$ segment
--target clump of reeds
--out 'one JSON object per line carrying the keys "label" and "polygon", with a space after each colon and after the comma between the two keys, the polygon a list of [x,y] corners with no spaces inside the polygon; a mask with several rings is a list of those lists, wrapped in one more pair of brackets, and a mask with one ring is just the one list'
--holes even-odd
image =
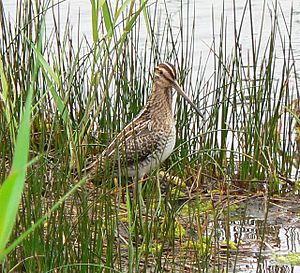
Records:
{"label": "clump of reeds", "polygon": [[[209,191],[213,185],[219,194],[231,195],[231,187],[254,191],[261,185],[268,187],[270,193],[280,193],[283,183],[294,181],[298,177],[297,140],[294,135],[298,125],[298,85],[292,45],[292,24],[278,26],[279,5],[270,10],[273,18],[267,44],[263,46],[261,42],[264,28],[262,23],[258,41],[255,37],[250,0],[245,7],[241,22],[235,21],[234,48],[226,48],[227,30],[223,16],[219,33],[214,27],[209,59],[213,59],[213,73],[208,79],[205,73],[207,64],[194,60],[195,43],[193,22],[189,31],[184,26],[188,23],[181,19],[180,29],[175,33],[168,15],[160,34],[156,36],[157,21],[151,15],[158,5],[137,4],[133,1],[118,2],[116,7],[111,7],[108,2],[91,1],[93,23],[91,27],[93,41],[75,40],[67,20],[63,31],[59,27],[60,18],[53,12],[60,7],[45,1],[18,2],[16,25],[7,19],[2,1],[0,7],[1,40],[0,45],[1,108],[0,119],[0,178],[3,182],[0,191],[0,204],[3,215],[0,219],[0,256],[3,272],[17,271],[40,272],[54,271],[145,272],[151,268],[157,273],[167,268],[176,272],[188,267],[194,272],[208,269],[212,256],[218,261],[218,241],[219,217],[223,216],[229,226],[229,210],[217,208],[202,191]],[[151,86],[151,71],[155,64],[165,60],[173,62],[178,67],[181,83],[205,114],[205,120],[199,119],[178,97],[176,106],[177,130],[177,147],[170,159],[161,168],[166,170],[162,179],[158,171],[150,175],[140,196],[131,197],[131,181],[115,181],[113,176],[101,178],[99,185],[85,184],[84,168],[89,158],[100,152],[124,125],[136,115],[145,103]],[[245,55],[241,47],[240,32],[245,23],[251,26],[251,48]],[[278,61],[274,45],[282,42],[283,62]],[[54,20],[54,31],[49,30],[44,17],[52,13]],[[139,40],[141,25],[145,22],[148,35],[144,42]],[[165,180],[169,186],[166,195],[162,195],[159,185]],[[249,22],[244,18],[249,11]],[[193,202],[186,201],[188,196]]]}

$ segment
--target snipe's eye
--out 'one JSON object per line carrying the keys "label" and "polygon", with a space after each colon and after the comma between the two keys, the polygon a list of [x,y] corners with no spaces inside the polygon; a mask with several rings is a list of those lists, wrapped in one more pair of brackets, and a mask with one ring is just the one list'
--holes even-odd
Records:
{"label": "snipe's eye", "polygon": [[156,68],[155,73],[158,77],[161,77],[163,75],[163,71],[162,71],[158,69],[157,70]]}

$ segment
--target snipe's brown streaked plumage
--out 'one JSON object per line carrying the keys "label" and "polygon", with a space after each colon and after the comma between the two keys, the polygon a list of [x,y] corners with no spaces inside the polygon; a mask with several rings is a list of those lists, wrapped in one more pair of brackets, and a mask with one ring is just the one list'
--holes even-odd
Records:
{"label": "snipe's brown streaked plumage", "polygon": [[145,174],[154,169],[170,155],[174,149],[176,136],[175,123],[172,108],[172,92],[173,88],[189,102],[201,116],[200,111],[184,92],[180,87],[176,80],[176,69],[172,64],[164,63],[157,66],[154,71],[153,84],[152,92],[145,106],[137,116],[123,129],[103,152],[101,156],[87,169],[91,169],[90,176],[93,177],[98,173],[99,168],[103,169],[109,167],[117,176],[120,170],[124,176],[142,178]]}

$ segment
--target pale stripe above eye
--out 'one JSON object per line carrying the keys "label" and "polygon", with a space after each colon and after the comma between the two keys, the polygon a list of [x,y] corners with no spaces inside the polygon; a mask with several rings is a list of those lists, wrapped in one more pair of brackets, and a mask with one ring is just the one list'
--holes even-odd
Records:
{"label": "pale stripe above eye", "polygon": [[174,80],[176,79],[176,71],[174,66],[167,63],[164,63],[160,65],[159,68],[161,68],[165,71],[166,71],[167,74],[169,74],[171,79]]}
{"label": "pale stripe above eye", "polygon": [[168,81],[171,85],[174,81],[175,80],[167,69],[163,68],[159,67],[161,68],[157,68],[156,74],[158,78],[159,81]]}

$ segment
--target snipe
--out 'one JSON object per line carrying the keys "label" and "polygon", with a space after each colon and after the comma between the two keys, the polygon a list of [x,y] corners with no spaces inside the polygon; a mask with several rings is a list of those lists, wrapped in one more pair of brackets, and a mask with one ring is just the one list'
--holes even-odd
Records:
{"label": "snipe", "polygon": [[173,150],[175,145],[176,133],[174,115],[172,109],[172,94],[173,88],[189,102],[201,116],[201,114],[199,110],[180,87],[176,79],[176,69],[172,64],[164,63],[157,66],[154,71],[153,84],[152,92],[145,106],[137,116],[123,129],[103,152],[99,158],[89,166],[91,178],[95,176],[100,169],[108,169],[116,175],[120,173],[125,176],[141,178],[151,170],[157,168],[159,164],[169,157]]}

